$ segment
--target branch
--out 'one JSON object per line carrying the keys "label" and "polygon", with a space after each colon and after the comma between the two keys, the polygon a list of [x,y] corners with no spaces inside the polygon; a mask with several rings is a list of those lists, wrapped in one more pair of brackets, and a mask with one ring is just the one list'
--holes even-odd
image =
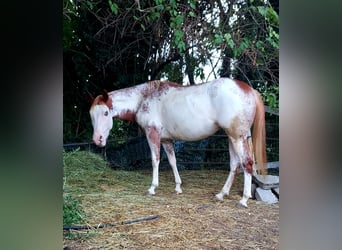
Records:
{"label": "branch", "polygon": [[176,61],[180,59],[181,57],[179,53],[176,53],[174,56],[168,59],[161,63],[156,67],[151,74],[151,79],[152,81],[164,67],[170,63],[174,61]]}
{"label": "branch", "polygon": [[112,224],[108,223],[109,224],[100,224],[97,226],[81,225],[83,226],[63,226],[63,230],[79,230],[94,229],[110,227],[114,227],[116,226],[130,224],[143,221],[147,221],[156,219],[160,217],[159,215],[154,215],[156,216],[152,216],[140,218],[130,220],[116,223]]}

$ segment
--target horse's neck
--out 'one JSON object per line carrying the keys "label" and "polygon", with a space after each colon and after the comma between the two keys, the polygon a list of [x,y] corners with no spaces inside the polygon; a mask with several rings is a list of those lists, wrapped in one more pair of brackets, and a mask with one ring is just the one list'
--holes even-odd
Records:
{"label": "horse's neck", "polygon": [[112,92],[112,101],[114,105],[118,111],[130,110],[130,111],[135,113],[139,107],[143,99],[143,89],[145,88],[145,84],[141,84],[136,86],[123,89]]}

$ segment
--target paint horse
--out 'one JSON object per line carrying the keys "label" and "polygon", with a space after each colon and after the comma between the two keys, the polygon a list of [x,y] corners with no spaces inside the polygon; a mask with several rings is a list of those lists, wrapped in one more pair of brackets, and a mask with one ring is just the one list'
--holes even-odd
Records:
{"label": "paint horse", "polygon": [[[93,101],[90,110],[90,114],[93,127],[93,140],[96,145],[104,147],[113,123],[113,118],[137,122],[145,132],[151,152],[153,171],[152,184],[147,193],[153,196],[159,183],[158,176],[160,157],[160,146],[162,145],[166,153],[174,175],[176,185],[175,189],[177,194],[182,193],[180,176],[177,169],[176,160],[173,144],[173,140],[194,141],[201,140],[215,133],[221,128],[225,131],[228,137],[230,160],[230,171],[222,190],[216,196],[219,200],[223,200],[224,196],[228,195],[238,168],[242,167],[244,174],[244,186],[242,199],[238,202],[243,206],[247,207],[247,202],[251,195],[252,175],[257,174],[257,171],[265,171],[266,160],[265,141],[265,120],[264,105],[259,93],[244,82],[227,78],[221,78],[206,83],[188,86],[183,86],[176,83],[165,81],[153,81],[99,95]],[[253,124],[253,137],[251,137],[251,128]]]}

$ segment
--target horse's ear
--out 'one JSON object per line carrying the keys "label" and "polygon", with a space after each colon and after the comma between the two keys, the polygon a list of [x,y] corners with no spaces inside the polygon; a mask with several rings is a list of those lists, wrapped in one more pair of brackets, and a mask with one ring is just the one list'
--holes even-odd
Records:
{"label": "horse's ear", "polygon": [[109,97],[107,90],[104,89],[102,96],[103,97],[103,101],[111,110],[112,108],[112,99],[110,98]]}
{"label": "horse's ear", "polygon": [[102,97],[103,95],[103,101],[106,102],[107,102],[108,98],[108,94],[107,90],[104,89],[103,92]]}

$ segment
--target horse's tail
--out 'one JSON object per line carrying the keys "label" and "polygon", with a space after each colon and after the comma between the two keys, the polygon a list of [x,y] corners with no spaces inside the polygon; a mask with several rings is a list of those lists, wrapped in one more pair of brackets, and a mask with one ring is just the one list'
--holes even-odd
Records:
{"label": "horse's tail", "polygon": [[252,137],[253,147],[256,160],[257,168],[263,175],[267,174],[267,170],[266,147],[266,136],[265,119],[265,115],[264,104],[262,99],[259,93],[255,90],[254,89],[254,93],[256,100],[256,112],[254,120],[253,130]]}

